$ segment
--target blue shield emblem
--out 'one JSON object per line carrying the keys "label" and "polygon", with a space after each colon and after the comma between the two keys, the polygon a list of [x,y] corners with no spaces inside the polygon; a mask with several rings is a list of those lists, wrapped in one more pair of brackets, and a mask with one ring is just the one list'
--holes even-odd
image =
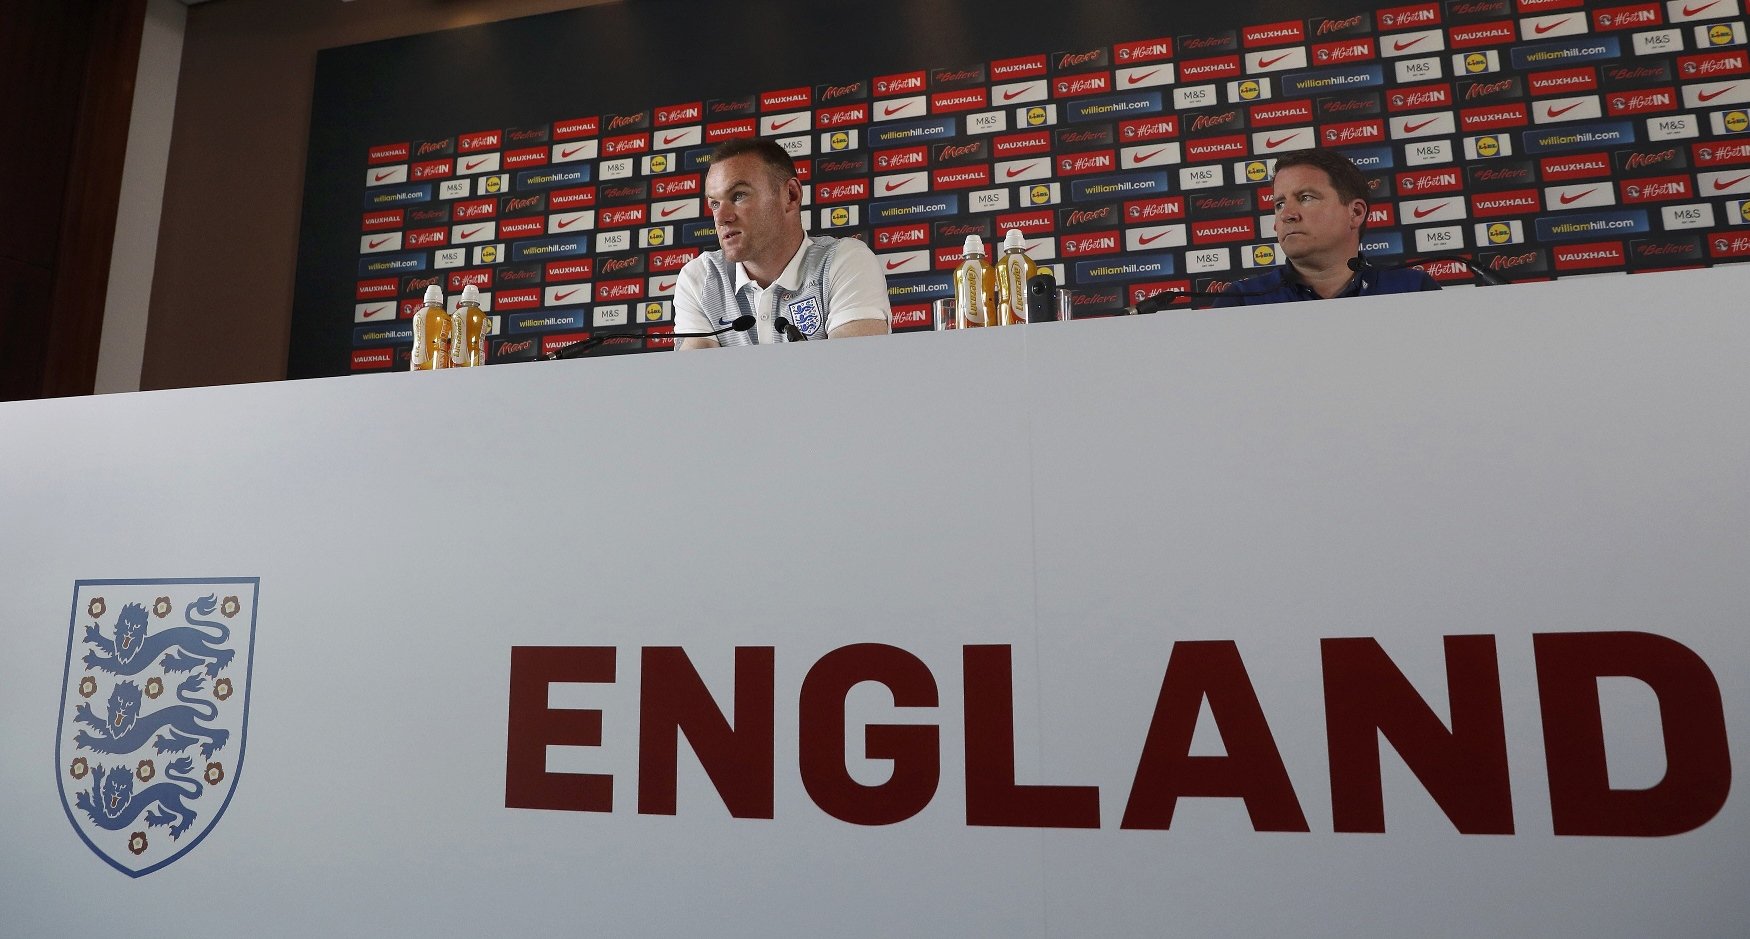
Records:
{"label": "blue shield emblem", "polygon": [[259,578],[76,581],[57,737],[56,774],[64,808],[78,835],[110,865],[134,878],[153,872],[187,854],[211,831],[226,809],[242,772]]}
{"label": "blue shield emblem", "polygon": [[820,304],[818,298],[811,296],[787,303],[788,319],[804,334],[812,336],[820,329]]}

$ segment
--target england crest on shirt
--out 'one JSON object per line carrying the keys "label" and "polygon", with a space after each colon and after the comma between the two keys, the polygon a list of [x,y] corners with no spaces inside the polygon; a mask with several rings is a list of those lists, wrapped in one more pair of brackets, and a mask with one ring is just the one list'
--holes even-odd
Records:
{"label": "england crest on shirt", "polygon": [[134,878],[156,871],[187,854],[211,832],[228,805],[241,773],[246,733],[259,578],[78,581],[75,586],[56,745],[56,773],[64,809],[79,837],[107,863]]}
{"label": "england crest on shirt", "polygon": [[821,326],[820,300],[816,297],[810,296],[791,301],[787,305],[787,318],[804,334],[812,336],[818,332]]}

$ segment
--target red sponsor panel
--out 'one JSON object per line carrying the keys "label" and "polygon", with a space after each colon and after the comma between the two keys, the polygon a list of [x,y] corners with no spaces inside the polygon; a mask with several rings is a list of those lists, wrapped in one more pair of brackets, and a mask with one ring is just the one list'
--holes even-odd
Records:
{"label": "red sponsor panel", "polygon": [[1677,74],[1680,79],[1687,81],[1730,75],[1750,74],[1750,53],[1743,49],[1730,50],[1677,57]]}
{"label": "red sponsor panel", "polygon": [[653,198],[664,199],[699,194],[702,190],[702,175],[695,173],[663,177],[653,180],[651,192]]}
{"label": "red sponsor panel", "polygon": [[1366,224],[1375,227],[1394,227],[1397,223],[1396,208],[1395,203],[1389,202],[1383,202],[1370,206]]}
{"label": "red sponsor panel", "polygon": [[1375,16],[1380,31],[1391,31],[1427,27],[1440,24],[1442,20],[1440,6],[1437,2],[1405,6],[1394,7],[1378,11]]}
{"label": "red sponsor panel", "polygon": [[595,285],[595,302],[609,302],[640,299],[644,296],[645,282],[641,277],[631,279],[599,281]]}
{"label": "red sponsor panel", "polygon": [[1472,283],[1471,269],[1462,262],[1455,259],[1442,259],[1418,265],[1436,281],[1444,283]]}
{"label": "red sponsor panel", "polygon": [[891,328],[895,330],[926,329],[933,326],[933,314],[930,304],[911,304],[892,306]]}
{"label": "red sponsor panel", "polygon": [[537,288],[533,289],[501,290],[494,295],[494,308],[498,310],[511,310],[532,309],[540,306],[542,302],[542,291]]}
{"label": "red sponsor panel", "polygon": [[498,230],[498,237],[502,239],[512,239],[538,236],[546,233],[546,218],[541,216],[532,216],[525,218],[507,220],[501,223]]}
{"label": "red sponsor panel", "polygon": [[1319,138],[1325,146],[1337,147],[1379,142],[1385,139],[1385,127],[1382,121],[1376,119],[1328,124],[1319,131]]}
{"label": "red sponsor panel", "polygon": [[1527,76],[1526,81],[1529,92],[1535,96],[1545,96],[1593,90],[1597,89],[1597,77],[1596,68],[1587,67],[1553,70],[1533,73]]}
{"label": "red sponsor panel", "polygon": [[1108,93],[1112,90],[1111,72],[1096,72],[1080,74],[1059,76],[1052,81],[1051,90],[1053,97],[1059,98]]}
{"label": "red sponsor panel", "polygon": [[501,165],[507,169],[513,169],[545,165],[549,162],[549,149],[544,146],[507,151],[503,155]]}
{"label": "red sponsor panel", "polygon": [[549,194],[549,208],[553,210],[585,208],[596,204],[596,186],[588,186],[557,190]]}
{"label": "red sponsor panel", "polygon": [[807,159],[798,159],[794,161],[795,165],[796,176],[800,182],[807,183],[812,182],[814,161]]}
{"label": "red sponsor panel", "polygon": [[557,121],[553,124],[553,140],[561,142],[569,140],[598,136],[600,127],[599,118],[594,116]]}
{"label": "red sponsor panel", "polygon": [[460,291],[467,286],[472,286],[482,290],[490,289],[493,283],[494,270],[489,267],[469,270],[451,272],[448,277],[448,291],[453,292]]}
{"label": "red sponsor panel", "polygon": [[604,228],[623,227],[646,224],[648,216],[648,206],[642,205],[635,205],[600,209],[598,213],[598,226]]}
{"label": "red sponsor panel", "polygon": [[1464,186],[1464,178],[1460,169],[1452,166],[1415,171],[1399,172],[1396,179],[1399,194],[1406,197],[1436,194],[1461,190]]}
{"label": "red sponsor panel", "polygon": [[1241,57],[1237,55],[1228,55],[1191,60],[1184,60],[1179,63],[1179,81],[1184,84],[1241,77],[1242,71]]}
{"label": "red sponsor panel", "polygon": [[1121,65],[1128,65],[1159,61],[1172,58],[1174,52],[1172,39],[1167,37],[1143,40],[1118,44],[1113,47],[1113,59]]}
{"label": "red sponsor panel", "polygon": [[481,199],[460,201],[453,204],[452,209],[452,220],[457,221],[467,221],[495,217],[498,209],[498,201],[495,197]]}
{"label": "red sponsor panel", "polygon": [[1657,88],[1614,93],[1604,97],[1607,113],[1612,116],[1620,116],[1662,112],[1676,110],[1678,106],[1676,90],[1672,87]]}
{"label": "red sponsor panel", "polygon": [[1155,117],[1122,121],[1119,125],[1119,137],[1124,143],[1138,142],[1175,137],[1179,135],[1180,127],[1178,115],[1163,115]]}
{"label": "red sponsor panel", "polygon": [[601,152],[603,156],[612,156],[642,153],[647,152],[650,148],[650,135],[646,133],[637,133],[613,137],[604,138],[601,144]]}
{"label": "red sponsor panel", "polygon": [[930,98],[930,113],[949,113],[984,108],[988,103],[986,90],[981,87],[977,88],[935,93]]}
{"label": "red sponsor panel", "polygon": [[411,154],[411,142],[401,142],[392,144],[373,146],[368,149],[368,165],[382,165],[402,162],[408,160]]}
{"label": "red sponsor panel", "polygon": [[920,146],[877,151],[874,155],[874,166],[877,171],[889,173],[903,170],[916,169],[927,165],[929,158],[929,148]]}
{"label": "red sponsor panel", "polygon": [[502,130],[490,130],[459,135],[457,143],[457,151],[462,154],[494,150],[501,148],[503,136]]}
{"label": "red sponsor panel", "polygon": [[404,234],[403,248],[409,250],[419,248],[441,247],[448,243],[448,228],[441,228],[412,229]]}
{"label": "red sponsor panel", "polygon": [[671,323],[649,326],[645,334],[645,345],[648,350],[663,350],[674,349],[675,341],[672,337],[676,327]]}
{"label": "red sponsor panel", "polygon": [[399,209],[371,212],[365,214],[362,218],[361,231],[370,232],[397,229],[404,225],[404,211]]}
{"label": "red sponsor panel", "polygon": [[1393,90],[1386,95],[1387,110],[1391,112],[1400,112],[1449,107],[1453,101],[1453,89],[1449,83],[1431,83],[1421,85],[1407,86]]}
{"label": "red sponsor panel", "polygon": [[1048,72],[1047,58],[1044,54],[991,61],[988,74],[990,83],[1000,83],[1041,76]]}
{"label": "red sponsor panel", "polygon": [[692,247],[650,252],[648,256],[648,266],[650,271],[658,273],[677,271],[700,254],[700,249]]}
{"label": "red sponsor panel", "polygon": [[1053,213],[1049,210],[1015,213],[996,216],[996,230],[1004,232],[1012,228],[1019,229],[1027,234],[1053,232],[1055,225]]}
{"label": "red sponsor panel", "polygon": [[1707,241],[1709,256],[1714,259],[1733,258],[1750,256],[1750,234],[1726,232],[1716,232],[1706,237]]}
{"label": "red sponsor panel", "polygon": [[761,112],[780,111],[809,107],[812,103],[812,92],[809,86],[800,87],[760,93],[759,108]]}
{"label": "red sponsor panel", "polygon": [[1691,144],[1693,160],[1697,166],[1720,166],[1750,163],[1750,140],[1729,142],[1723,141],[1713,141]]}
{"label": "red sponsor panel", "polygon": [[1577,8],[1583,5],[1584,0],[1517,0],[1517,10],[1522,14],[1532,14],[1552,12],[1567,9]]}
{"label": "red sponsor panel", "polygon": [[1555,246],[1550,250],[1554,266],[1559,271],[1578,270],[1622,266],[1626,260],[1623,242],[1617,240]]}
{"label": "red sponsor panel", "polygon": [[877,251],[891,251],[904,248],[914,248],[923,246],[929,243],[931,235],[929,224],[914,224],[883,227],[875,229],[873,233],[873,244]]}
{"label": "red sponsor panel", "polygon": [[1471,195],[1470,200],[1471,215],[1483,218],[1511,215],[1534,214],[1540,211],[1541,203],[1538,192],[1534,189],[1524,189]]}
{"label": "red sponsor panel", "polygon": [[1116,253],[1122,249],[1122,234],[1116,230],[1079,235],[1067,235],[1059,237],[1059,251],[1065,257],[1077,257]]}
{"label": "red sponsor panel", "polygon": [[1449,45],[1454,48],[1464,48],[1477,46],[1510,44],[1515,41],[1516,33],[1514,22],[1509,19],[1493,22],[1450,27],[1447,34]]}
{"label": "red sponsor panel", "polygon": [[698,122],[702,120],[703,110],[703,102],[694,102],[667,106],[653,109],[653,123],[657,128]]}
{"label": "red sponsor panel", "polygon": [[1195,162],[1242,157],[1248,154],[1249,148],[1246,136],[1242,134],[1189,140],[1184,144],[1184,155],[1187,162]]}
{"label": "red sponsor panel", "polygon": [[382,370],[392,368],[394,357],[394,348],[378,348],[376,349],[359,349],[351,351],[351,371]]}
{"label": "red sponsor panel", "polygon": [[820,182],[814,186],[813,196],[815,203],[826,204],[854,201],[867,200],[870,194],[870,183],[868,179],[858,179],[827,182]]}
{"label": "red sponsor panel", "polygon": [[591,334],[587,332],[567,332],[546,334],[540,337],[540,355],[544,357],[549,356],[563,349],[589,339]]}
{"label": "red sponsor panel", "polygon": [[1115,151],[1106,150],[1093,152],[1058,155],[1055,159],[1057,176],[1071,176],[1115,171],[1117,164]]}
{"label": "red sponsor panel", "polygon": [[1242,30],[1241,41],[1244,48],[1254,48],[1303,43],[1306,38],[1304,21],[1298,19],[1247,27]]}
{"label": "red sponsor panel", "polygon": [[1133,307],[1142,301],[1164,292],[1177,292],[1190,291],[1192,287],[1189,280],[1170,280],[1145,282],[1131,284],[1126,287],[1126,303]]}
{"label": "red sponsor panel", "polygon": [[593,276],[594,263],[592,258],[581,258],[569,260],[555,261],[547,263],[544,272],[546,283],[557,283],[587,280]]}
{"label": "red sponsor panel", "polygon": [[754,119],[739,119],[707,125],[704,134],[705,141],[709,143],[716,143],[731,139],[754,137],[757,133],[757,125]]}
{"label": "red sponsor panel", "polygon": [[991,167],[987,164],[937,169],[932,172],[932,188],[938,190],[958,189],[989,185],[991,180]]}
{"label": "red sponsor panel", "polygon": [[933,250],[932,262],[934,270],[950,270],[958,267],[963,260],[962,247],[958,246],[951,247],[938,247]]}
{"label": "red sponsor panel", "polygon": [[1311,49],[1311,62],[1316,66],[1325,66],[1371,60],[1377,57],[1375,42],[1371,36],[1314,44]]}
{"label": "red sponsor panel", "polygon": [[1050,151],[1052,144],[1050,131],[1036,131],[995,137],[991,142],[991,151],[994,158],[1005,159]]}
{"label": "red sponsor panel", "polygon": [[1530,122],[1525,102],[1506,102],[1508,103],[1459,110],[1460,126],[1465,133],[1491,129],[1524,126]]}
{"label": "red sponsor panel", "polygon": [[424,308],[424,304],[422,300],[416,299],[409,299],[400,302],[398,314],[398,318],[403,319],[410,319]]}
{"label": "red sponsor panel", "polygon": [[1255,224],[1252,218],[1238,218],[1195,222],[1191,223],[1191,242],[1195,245],[1253,240],[1257,237]]}
{"label": "red sponsor panel", "polygon": [[355,293],[355,298],[360,301],[364,301],[394,297],[399,292],[398,278],[383,278],[366,280],[356,282]]}
{"label": "red sponsor panel", "polygon": [[1618,182],[1622,202],[1630,204],[1667,201],[1693,198],[1695,194],[1693,177],[1686,174],[1667,175]]}
{"label": "red sponsor panel", "polygon": [[1544,158],[1540,163],[1541,176],[1545,182],[1559,182],[1607,176],[1611,174],[1611,162],[1609,156],[1603,153],[1571,155]]}
{"label": "red sponsor panel", "polygon": [[1313,116],[1313,105],[1309,99],[1295,99],[1297,100],[1271,101],[1253,105],[1248,109],[1248,117],[1253,127],[1260,128],[1289,124],[1302,124],[1311,123]]}
{"label": "red sponsor panel", "polygon": [[851,104],[820,109],[815,116],[816,126],[820,128],[830,128],[865,124],[869,122],[869,109],[867,103],[860,102]]}
{"label": "red sponsor panel", "polygon": [[1646,3],[1593,10],[1591,14],[1592,27],[1598,31],[1610,31],[1647,28],[1659,25],[1665,21],[1660,4]]}
{"label": "red sponsor panel", "polygon": [[416,180],[447,178],[454,174],[454,161],[447,159],[441,159],[411,164],[409,178]]}
{"label": "red sponsor panel", "polygon": [[873,93],[875,97],[887,97],[919,93],[926,89],[926,73],[920,70],[911,72],[898,73],[875,77],[873,84]]}

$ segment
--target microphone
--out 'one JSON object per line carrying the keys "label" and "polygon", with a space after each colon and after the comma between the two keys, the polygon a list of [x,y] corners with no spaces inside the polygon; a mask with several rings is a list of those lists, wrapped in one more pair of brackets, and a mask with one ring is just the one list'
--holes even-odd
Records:
{"label": "microphone", "polygon": [[1056,303],[1057,287],[1054,275],[1049,271],[1044,271],[1028,279],[1025,315],[1025,322],[1029,323],[1050,322],[1055,320],[1057,315]]}
{"label": "microphone", "polygon": [[[1457,252],[1419,255],[1406,257],[1401,265],[1392,265],[1399,268],[1418,267],[1424,264],[1437,261],[1454,261],[1464,265],[1479,284],[1486,286],[1503,286],[1509,282],[1496,272],[1475,263],[1471,258]],[[1380,270],[1358,254],[1348,262],[1350,269],[1356,272]]]}
{"label": "microphone", "polygon": [[[544,359],[549,360],[568,359],[578,357],[588,350],[615,339],[642,339],[646,336],[641,333],[616,333],[607,335],[597,335],[590,338],[567,346],[548,354]],[[666,337],[671,339],[704,338],[713,338],[728,332],[746,332],[754,326],[756,317],[746,314],[739,316],[729,325],[713,331],[694,333],[673,333]]]}
{"label": "microphone", "polygon": [[774,319],[773,324],[775,331],[784,336],[784,342],[800,342],[807,341],[807,337],[793,324],[780,314]]}
{"label": "microphone", "polygon": [[1158,292],[1121,311],[1123,315],[1144,315],[1158,312],[1182,300],[1227,298],[1261,296],[1263,292],[1247,291],[1233,291],[1215,292],[1170,289]]}

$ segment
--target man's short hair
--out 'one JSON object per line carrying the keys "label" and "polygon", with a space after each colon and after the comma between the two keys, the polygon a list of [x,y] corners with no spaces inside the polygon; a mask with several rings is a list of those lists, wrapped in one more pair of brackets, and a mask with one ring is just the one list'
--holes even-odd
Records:
{"label": "man's short hair", "polygon": [[710,156],[710,163],[714,165],[718,162],[742,155],[753,155],[773,172],[781,185],[797,175],[795,163],[791,156],[776,142],[768,138],[735,138],[716,145]]}
{"label": "man's short hair", "polygon": [[1346,204],[1355,200],[1369,201],[1369,189],[1366,179],[1355,165],[1346,157],[1333,151],[1321,148],[1292,151],[1277,159],[1274,172],[1278,174],[1285,168],[1296,166],[1308,166],[1325,171],[1338,195]]}

